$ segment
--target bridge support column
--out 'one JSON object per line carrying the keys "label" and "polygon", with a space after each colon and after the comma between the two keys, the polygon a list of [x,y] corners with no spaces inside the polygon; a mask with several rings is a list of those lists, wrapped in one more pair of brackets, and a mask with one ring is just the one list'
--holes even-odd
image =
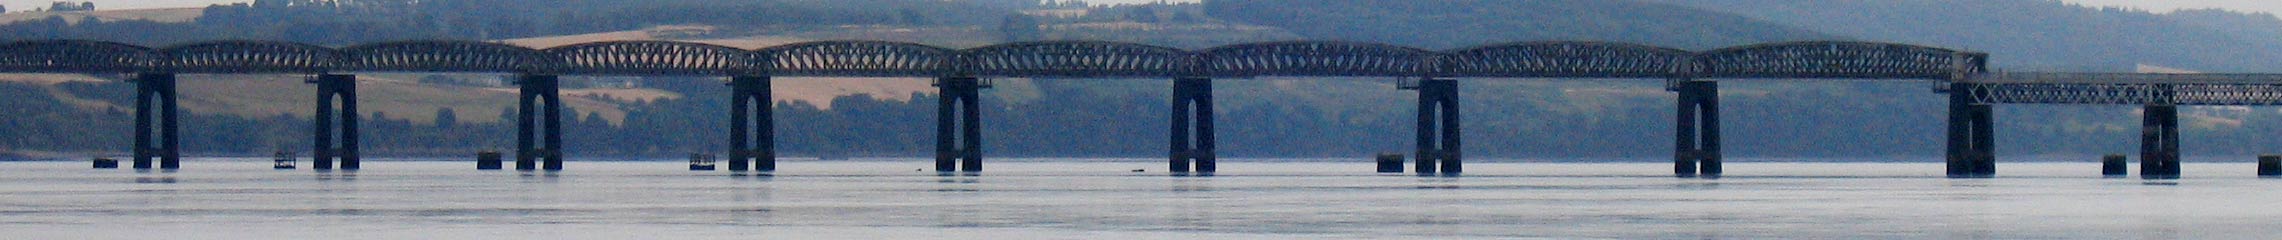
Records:
{"label": "bridge support column", "polygon": [[1993,177],[1995,173],[1993,118],[1993,106],[1988,104],[1973,103],[1973,95],[1980,91],[1971,83],[1951,83],[1949,94],[1948,140],[1946,154],[1948,168],[1947,175],[1953,178],[1980,178]]}
{"label": "bridge support column", "polygon": [[1417,158],[1415,169],[1419,175],[1433,175],[1437,173],[1453,176],[1462,172],[1461,132],[1458,87],[1456,80],[1427,78],[1419,81],[1415,89],[1419,94],[1419,100],[1416,144]]}
{"label": "bridge support column", "polygon": [[1208,78],[1180,78],[1175,81],[1171,122],[1170,171],[1177,175],[1186,175],[1192,170],[1203,175],[1210,175],[1216,171],[1215,133],[1214,129],[1212,93],[1212,80]]}
{"label": "bridge support column", "polygon": [[162,73],[144,73],[136,75],[137,93],[135,104],[135,137],[132,150],[133,158],[133,167],[137,169],[150,169],[154,158],[158,160],[161,169],[178,169],[180,156],[178,112],[179,108],[175,74]]}
{"label": "bridge support column", "polygon": [[776,161],[773,116],[773,101],[771,97],[769,78],[757,76],[739,76],[732,78],[729,84],[732,88],[731,117],[730,129],[731,131],[729,169],[734,172],[746,171],[748,163],[752,165],[751,169],[762,172],[772,172],[776,170]]}
{"label": "bridge support column", "polygon": [[[319,170],[333,169],[335,161],[339,161],[340,169],[347,170],[361,169],[359,149],[358,130],[359,113],[357,109],[355,75],[320,74],[309,82],[317,85],[317,106],[313,117],[314,127],[312,168]],[[334,137],[338,130],[338,139]]]}
{"label": "bridge support column", "polygon": [[2144,105],[2143,123],[2141,176],[2146,179],[2177,179],[2180,175],[2180,153],[2177,110],[2177,106],[2166,103]]}
{"label": "bridge support column", "polygon": [[1722,163],[1722,155],[1719,149],[1721,140],[1718,104],[1718,83],[1711,81],[1696,81],[1692,79],[1675,79],[1675,89],[1678,93],[1675,163],[1675,174],[1680,177],[1717,177],[1723,172]]}
{"label": "bridge support column", "polygon": [[955,170],[970,173],[980,173],[982,164],[979,104],[979,90],[984,87],[979,79],[972,77],[940,77],[935,84],[939,91],[939,100],[936,163],[935,170],[946,174]]}
{"label": "bridge support column", "polygon": [[562,104],[559,94],[558,77],[551,75],[525,75],[517,82],[521,88],[519,92],[519,110],[516,165],[517,170],[534,170],[534,163],[543,160],[545,170],[562,170],[561,114]]}

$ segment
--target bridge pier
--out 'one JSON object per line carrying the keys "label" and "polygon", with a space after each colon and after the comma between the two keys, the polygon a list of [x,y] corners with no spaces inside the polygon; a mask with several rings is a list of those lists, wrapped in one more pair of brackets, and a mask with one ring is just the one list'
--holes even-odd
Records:
{"label": "bridge pier", "polygon": [[2152,103],[2144,106],[2143,123],[2143,132],[2141,141],[2142,149],[2142,161],[2141,174],[2144,179],[2177,179],[2180,175],[2180,153],[2177,110],[2177,106],[2166,103]]}
{"label": "bridge pier", "polygon": [[1993,105],[1973,102],[1973,95],[1981,91],[1971,83],[1952,82],[1949,89],[1948,136],[1946,151],[1947,165],[1947,175],[1952,178],[1982,178],[1993,177],[1995,173],[1993,118]]}
{"label": "bridge pier", "polygon": [[978,78],[970,77],[944,77],[937,80],[935,84],[939,91],[939,100],[936,163],[935,170],[942,173],[949,173],[955,170],[970,173],[980,173],[982,164],[979,104],[979,90],[985,87]]}
{"label": "bridge pier", "polygon": [[562,170],[562,160],[561,109],[563,108],[559,93],[558,77],[553,75],[523,75],[517,82],[520,87],[516,166],[517,170],[534,170],[534,163],[543,160],[545,170]]}
{"label": "bridge pier", "polygon": [[1456,80],[1426,78],[1420,80],[1415,87],[1410,87],[1419,93],[1417,116],[1416,142],[1417,162],[1414,169],[1421,176],[1439,174],[1454,176],[1462,172],[1461,132],[1458,87]]}
{"label": "bridge pier", "polygon": [[[313,115],[314,128],[312,169],[321,170],[333,169],[335,160],[339,161],[341,170],[356,170],[361,168],[359,149],[358,130],[359,113],[357,109],[355,75],[320,74],[309,82],[317,85],[318,91],[317,107]],[[336,140],[334,131],[339,132]],[[335,105],[336,99],[339,104]]]}
{"label": "bridge pier", "polygon": [[1186,175],[1193,170],[1204,175],[1215,173],[1217,157],[1215,150],[1214,111],[1212,97],[1212,78],[1180,78],[1175,81],[1171,122],[1170,171],[1177,175]]}
{"label": "bridge pier", "polygon": [[1718,83],[1711,81],[1699,81],[1684,78],[1674,80],[1674,91],[1678,92],[1677,121],[1675,160],[1675,174],[1680,177],[1717,177],[1723,172],[1722,163],[1722,155],[1719,149],[1721,140],[1718,104]]}
{"label": "bridge pier", "polygon": [[143,73],[137,75],[133,82],[137,85],[137,94],[135,102],[135,137],[132,152],[133,169],[150,169],[155,157],[161,169],[178,169],[180,156],[179,129],[178,112],[179,108],[175,74],[169,73]]}
{"label": "bridge pier", "polygon": [[729,84],[732,88],[730,157],[728,166],[731,172],[746,172],[748,163],[753,166],[749,169],[762,172],[772,172],[776,170],[776,161],[773,116],[773,101],[771,96],[769,78],[760,76],[738,76],[732,78]]}

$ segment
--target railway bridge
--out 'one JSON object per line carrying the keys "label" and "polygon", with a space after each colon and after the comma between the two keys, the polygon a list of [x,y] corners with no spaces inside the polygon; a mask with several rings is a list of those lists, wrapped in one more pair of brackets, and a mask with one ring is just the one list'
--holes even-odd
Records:
{"label": "railway bridge", "polygon": [[313,133],[315,169],[359,169],[356,73],[417,72],[516,74],[520,89],[515,167],[522,170],[563,169],[559,75],[728,77],[731,94],[729,168],[734,171],[776,171],[769,79],[776,77],[868,77],[933,78],[939,91],[936,171],[979,173],[983,162],[978,95],[991,78],[1133,78],[1174,80],[1168,168],[1176,174],[1209,174],[1217,171],[1212,82],[1259,77],[1387,77],[1405,79],[1399,88],[1418,93],[1415,172],[1452,175],[1463,171],[1458,89],[1464,81],[1526,81],[1546,79],[1659,79],[1678,96],[1675,106],[1674,173],[1680,176],[1719,176],[1722,166],[1718,82],[1740,79],[1914,81],[1932,83],[1932,93],[1948,95],[1947,175],[1953,177],[1994,177],[1993,104],[2134,104],[2146,107],[2142,175],[2157,178],[2178,175],[2178,105],[2282,105],[2282,74],[1999,73],[1990,71],[1988,54],[1925,46],[1873,42],[1817,41],[1772,43],[1696,51],[1627,43],[1575,41],[1518,42],[1439,51],[1377,43],[1330,41],[1297,41],[1250,43],[1191,50],[1131,43],[1092,41],[1018,42],[964,49],[885,41],[819,41],[752,49],[673,41],[596,42],[539,49],[490,42],[437,40],[386,42],[337,47],[273,41],[217,41],[158,47],[85,40],[43,40],[0,43],[0,73],[132,74],[136,90],[133,167],[178,169],[180,156],[176,74],[306,74],[318,86]]}

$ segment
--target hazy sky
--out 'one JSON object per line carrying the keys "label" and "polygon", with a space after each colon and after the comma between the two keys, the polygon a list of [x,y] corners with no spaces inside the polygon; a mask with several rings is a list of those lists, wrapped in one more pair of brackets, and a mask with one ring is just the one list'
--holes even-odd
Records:
{"label": "hazy sky", "polygon": [[[2063,1],[2105,6],[2126,6],[2162,12],[2180,8],[2223,8],[2243,11],[2282,12],[2282,0],[2063,0]],[[182,7],[196,7],[219,3],[244,2],[249,0],[94,0],[100,8],[112,9]],[[36,7],[45,7],[50,0],[0,0],[0,4],[10,7],[12,11],[27,10]],[[1159,0],[1088,0],[1087,2],[1100,4],[1117,3],[1139,3],[1154,2]],[[1172,2],[1189,2],[1195,0],[1172,0]]]}
{"label": "hazy sky", "polygon": [[[201,7],[213,4],[241,2],[251,2],[251,0],[91,0],[96,3],[99,9],[159,8],[186,7]],[[53,0],[0,0],[0,4],[8,7],[10,11],[20,11],[27,10],[37,7],[43,8],[49,5]],[[1155,2],[1159,0],[1084,0],[1089,3],[1102,4],[1129,3],[1142,3]],[[1170,0],[1167,2],[1193,2],[1197,0]],[[632,2],[641,0],[628,0]]]}

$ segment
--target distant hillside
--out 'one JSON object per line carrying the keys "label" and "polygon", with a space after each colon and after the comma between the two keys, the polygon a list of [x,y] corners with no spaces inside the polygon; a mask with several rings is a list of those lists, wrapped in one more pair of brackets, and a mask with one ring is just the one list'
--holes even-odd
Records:
{"label": "distant hillside", "polygon": [[203,12],[198,8],[168,8],[164,9],[137,9],[61,12],[13,12],[0,14],[0,24],[12,23],[20,21],[43,19],[53,17],[62,17],[68,21],[76,21],[89,17],[105,21],[136,20],[141,20],[159,22],[190,22],[201,16]]}
{"label": "distant hillside", "polygon": [[2193,9],[2175,11],[2164,15],[2172,20],[2207,28],[2229,34],[2242,39],[2276,41],[2282,41],[2282,19],[2270,13],[2255,13],[2237,12],[2219,9]]}
{"label": "distant hillside", "polygon": [[2044,0],[1838,0],[1816,1],[1776,0],[1649,0],[1741,15],[1854,38],[1963,48],[1991,53],[2000,68],[2058,70],[2126,71],[2143,64],[2216,72],[2282,72],[2282,64],[2273,64],[2273,59],[2282,59],[2282,38],[2277,38],[2272,17],[2188,11],[2174,17],[2137,10],[2089,7]]}
{"label": "distant hillside", "polygon": [[1444,1],[1388,0],[1213,0],[1205,2],[1206,12],[1216,18],[1240,22],[1284,28],[1309,38],[1383,42],[1439,49],[1515,41],[1554,40],[1602,40],[1644,43],[1683,48],[1700,49],[1766,42],[1841,38],[1810,30],[1723,13],[1670,5],[1626,0],[1478,0]]}

